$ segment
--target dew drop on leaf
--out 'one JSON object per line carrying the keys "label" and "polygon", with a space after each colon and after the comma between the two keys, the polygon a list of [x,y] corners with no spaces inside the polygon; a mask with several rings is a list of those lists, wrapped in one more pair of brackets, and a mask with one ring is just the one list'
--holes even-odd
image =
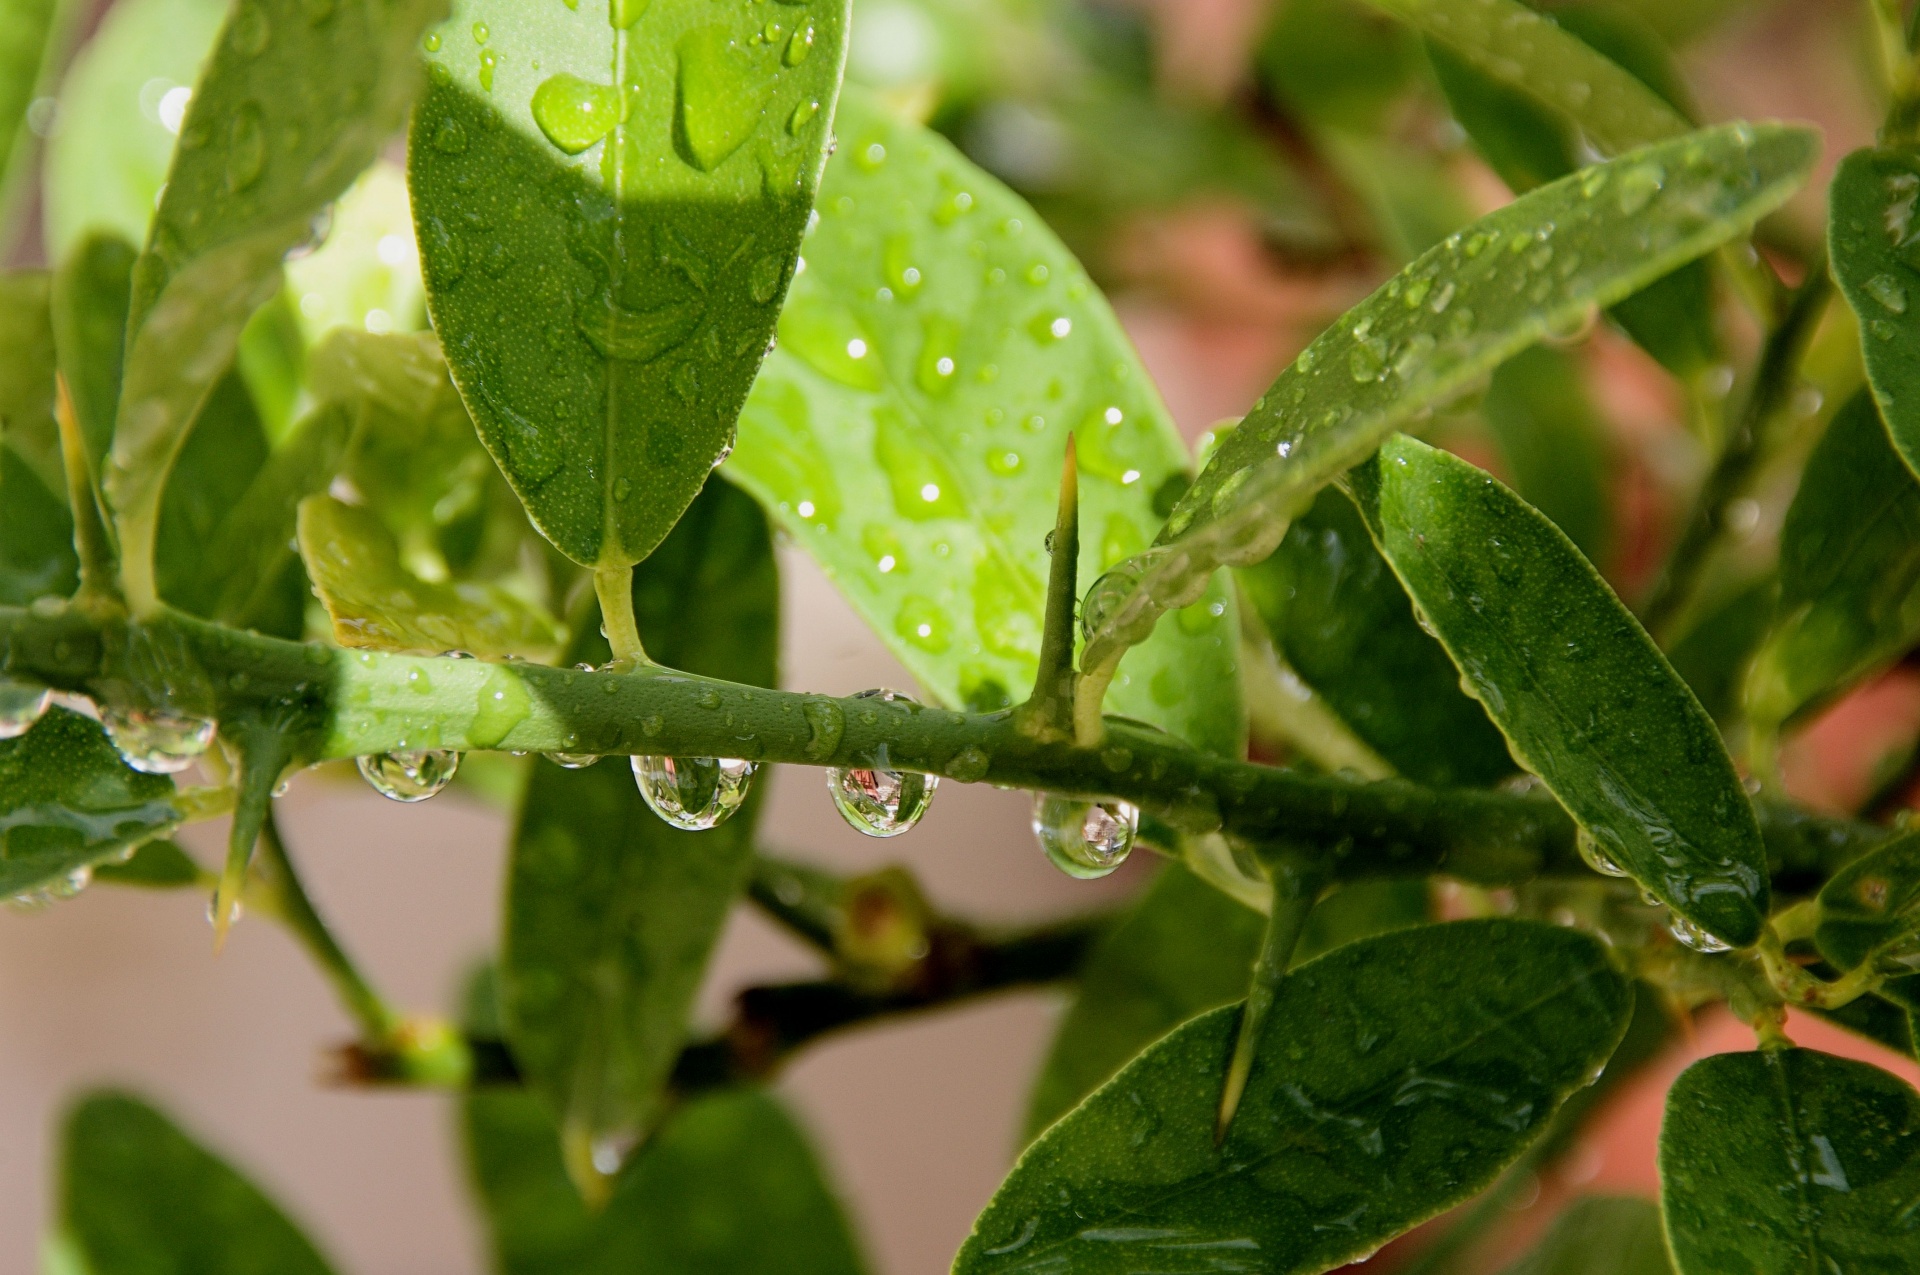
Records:
{"label": "dew drop on leaf", "polygon": [[358,757],[356,763],[361,775],[371,787],[388,799],[409,804],[426,800],[438,794],[450,783],[459,766],[460,754],[451,750],[430,749],[426,750],[404,750]]}
{"label": "dew drop on leaf", "polygon": [[52,693],[49,688],[0,677],[0,740],[13,739],[25,734],[44,714],[50,704]]}
{"label": "dew drop on leaf", "polygon": [[263,113],[257,104],[249,102],[241,106],[235,113],[230,124],[229,145],[226,164],[226,183],[229,190],[235,192],[245,189],[258,180],[264,169],[267,156],[267,143]]}
{"label": "dew drop on leaf", "polygon": [[635,755],[630,762],[641,795],[656,815],[675,828],[696,831],[713,829],[733,815],[744,803],[758,765],[742,759],[653,755]]}
{"label": "dew drop on leaf", "polygon": [[569,770],[576,770],[591,767],[600,760],[600,755],[592,753],[550,752],[544,755],[556,765]]}
{"label": "dew drop on leaf", "polygon": [[129,767],[147,774],[174,774],[184,770],[207,750],[215,734],[216,722],[211,718],[165,709],[143,709],[103,706],[100,715],[101,722],[115,748]]}
{"label": "dew drop on leaf", "polygon": [[811,21],[806,21],[796,30],[786,46],[783,59],[787,66],[797,66],[804,62],[812,51],[815,41],[815,27]]}
{"label": "dew drop on leaf", "polygon": [[566,72],[549,77],[538,86],[532,99],[531,110],[536,123],[550,143],[567,154],[579,154],[605,136],[619,123],[620,95],[614,87],[591,82]]}
{"label": "dew drop on leaf", "polygon": [[798,136],[819,113],[819,104],[817,100],[808,99],[802,101],[795,106],[787,121],[787,129],[790,135]]}
{"label": "dew drop on leaf", "polygon": [[1870,278],[1864,285],[1866,291],[1881,307],[1894,314],[1904,314],[1907,308],[1907,294],[1903,285],[1892,275],[1883,273]]}
{"label": "dew drop on leaf", "polygon": [[1731,945],[1721,940],[1693,922],[1674,912],[1668,917],[1668,931],[1683,945],[1694,951],[1711,954],[1731,951]]}
{"label": "dew drop on leaf", "polygon": [[1631,216],[1643,211],[1664,186],[1666,178],[1665,170],[1657,164],[1645,164],[1633,167],[1621,174],[1615,196],[1620,212],[1624,215]]}
{"label": "dew drop on leaf", "polygon": [[1093,801],[1044,793],[1035,794],[1032,825],[1037,839],[1050,861],[1063,872],[1078,879],[1096,879],[1114,872],[1130,854],[1138,824],[1139,810],[1133,804],[1115,800]]}
{"label": "dew drop on leaf", "polygon": [[1577,834],[1576,845],[1581,858],[1596,872],[1608,877],[1623,878],[1631,875],[1622,867],[1583,829]]}

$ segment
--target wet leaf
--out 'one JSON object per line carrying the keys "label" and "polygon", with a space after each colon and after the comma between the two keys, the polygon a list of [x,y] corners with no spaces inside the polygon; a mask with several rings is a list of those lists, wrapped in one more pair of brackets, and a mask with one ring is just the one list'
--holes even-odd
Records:
{"label": "wet leaf", "polygon": [[1403,435],[1384,444],[1376,461],[1352,475],[1355,496],[1384,555],[1525,768],[1539,776],[1603,856],[1680,914],[1735,947],[1756,941],[1770,899],[1766,856],[1753,811],[1716,728],[1650,638],[1561,531],[1481,470]]}
{"label": "wet leaf", "polygon": [[1894,446],[1910,468],[1920,473],[1920,361],[1913,356],[1914,343],[1920,339],[1920,227],[1912,224],[1916,198],[1920,198],[1920,149],[1905,147],[1894,149],[1862,149],[1847,156],[1836,170],[1830,189],[1829,249],[1832,275],[1859,320],[1860,341],[1873,394]]}
{"label": "wet leaf", "polygon": [[300,501],[298,516],[300,555],[313,585],[332,621],[335,640],[343,646],[440,653],[457,650],[484,657],[520,656],[547,662],[560,652],[566,636],[562,627],[541,608],[494,585],[472,582],[429,582],[413,574],[400,562],[399,549],[385,525],[372,513],[323,494]]}
{"label": "wet leaf", "polygon": [[[1818,895],[1820,913],[1814,940],[1822,955],[1841,971],[1856,969],[1876,949],[1905,938],[1899,952],[1909,958],[1900,965],[1912,970],[1912,957],[1920,951],[1920,834],[1909,833],[1895,838],[1845,866],[1828,880]],[[1910,1010],[1920,1009],[1920,974],[1910,973],[1891,978],[1880,989],[1881,994]]]}
{"label": "wet leaf", "polygon": [[1670,1090],[1660,1141],[1662,1196],[1669,1241],[1679,1275],[1718,1275],[1730,1271],[1898,1271],[1914,1269],[1920,1254],[1920,1095],[1900,1079],[1869,1065],[1808,1050],[1789,1049],[1710,1056],[1686,1070]]}
{"label": "wet leaf", "polygon": [[199,1275],[248,1275],[269,1270],[278,1275],[325,1275],[331,1269],[316,1248],[268,1197],[224,1161],[191,1139],[158,1111],[130,1095],[106,1091],[87,1095],[68,1116],[63,1142],[60,1226],[92,1275],[145,1275],[157,1271],[192,1271]]}
{"label": "wet leaf", "polygon": [[1190,602],[1218,564],[1243,565],[1265,557],[1322,485],[1372,451],[1396,427],[1457,395],[1501,363],[1551,331],[1564,330],[1591,306],[1611,304],[1732,237],[1786,198],[1804,178],[1817,149],[1814,133],[1786,126],[1733,124],[1652,146],[1541,187],[1482,219],[1416,261],[1309,346],[1220,447],[1175,509],[1154,551],[1133,559],[1090,591],[1084,606],[1089,636],[1081,667],[1096,674],[1112,667],[1125,647],[1146,637],[1163,611]]}
{"label": "wet leaf", "polygon": [[480,434],[540,528],[561,551],[583,565],[624,566],[644,558],[673,525],[732,442],[737,416],[761,361],[794,266],[831,131],[848,19],[848,0],[776,10],[745,0],[695,6],[533,7],[514,0],[462,0],[431,55],[433,81],[414,120],[409,164],[431,313]]}
{"label": "wet leaf", "polygon": [[1593,1196],[1576,1200],[1564,1211],[1535,1249],[1503,1271],[1503,1275],[1674,1275],[1667,1253],[1660,1210],[1652,1201],[1628,1197]]}
{"label": "wet leaf", "polygon": [[122,378],[126,327],[131,299],[132,274],[139,252],[130,242],[111,232],[92,232],[79,240],[56,274],[50,302],[60,370],[64,374],[96,478],[110,445]]}
{"label": "wet leaf", "polygon": [[1577,360],[1568,353],[1539,346],[1514,357],[1495,372],[1481,411],[1508,467],[1514,491],[1558,526],[1591,563],[1606,565],[1612,541],[1612,467],[1604,425],[1588,400]]}
{"label": "wet leaf", "polygon": [[[1024,697],[1037,671],[1049,533],[1067,436],[1078,438],[1082,581],[1146,545],[1157,521],[1155,494],[1185,479],[1186,453],[1146,373],[1087,275],[1024,203],[930,132],[895,120],[865,96],[847,93],[838,125],[843,142],[822,183],[819,224],[804,243],[806,263],[780,321],[780,340],[742,416],[739,450],[727,468],[814,557],[920,684],[945,704],[992,710]],[[1216,586],[1126,667],[1114,710],[1166,727],[1195,743],[1238,754],[1242,730],[1235,665],[1235,625],[1224,589]]]}
{"label": "wet leaf", "polygon": [[1893,450],[1872,399],[1863,391],[1838,412],[1807,463],[1781,532],[1779,595],[1773,626],[1746,673],[1745,706],[1757,729],[1766,733],[1827,700],[1898,657],[1920,639],[1920,483]]}
{"label": "wet leaf", "polygon": [[[698,833],[673,829],[645,807],[626,758],[615,755],[577,772],[541,762],[532,775],[516,832],[509,870],[503,962],[504,999],[514,1056],[576,1144],[598,1137],[631,1138],[655,1120],[661,1087],[684,1039],[690,1007],[721,925],[748,869],[758,798],[717,828]],[[650,656],[671,668],[761,686],[774,685],[778,630],[778,588],[768,528],[750,499],[716,479],[634,577],[634,609]],[[583,622],[569,659],[600,663],[610,655],[592,619]],[[569,751],[596,752],[597,740],[584,736]],[[743,756],[758,751],[750,735],[739,741]]]}
{"label": "wet leaf", "polygon": [[29,732],[12,740],[0,740],[0,899],[56,886],[72,873],[128,855],[143,843],[169,834],[181,820],[171,801],[175,789],[170,778],[137,772],[124,764],[97,722],[60,708],[50,708]]}
{"label": "wet leaf", "polygon": [[234,9],[182,120],[181,145],[170,170],[147,249],[136,267],[123,391],[103,482],[119,532],[124,583],[136,612],[151,607],[157,595],[150,572],[162,490],[199,406],[232,357],[247,319],[280,288],[282,254],[312,236],[314,216],[344,191],[400,122],[417,86],[416,40],[440,10],[439,0],[336,0],[325,8],[298,0],[245,0]]}
{"label": "wet leaf", "polygon": [[1504,740],[1481,706],[1460,690],[1458,673],[1439,642],[1420,630],[1405,590],[1375,547],[1359,514],[1345,494],[1328,488],[1291,527],[1276,552],[1265,561],[1236,573],[1244,591],[1287,661],[1358,736],[1403,775],[1420,783],[1444,786],[1490,784],[1515,772]]}
{"label": "wet leaf", "polygon": [[1543,1131],[1565,1096],[1589,1081],[1620,1039],[1631,1004],[1628,987],[1597,942],[1572,930],[1495,919],[1422,927],[1343,946],[1281,978],[1239,1112],[1222,1146],[1214,1145],[1214,1119],[1239,1011],[1229,1006],[1194,1019],[1152,1047],[1029,1147],[978,1221],[954,1263],[956,1275],[1067,1270],[1083,1275],[1144,1270],[1173,1273],[1242,1269],[1277,1275],[1320,1271],[1369,1254],[1386,1240],[1484,1188]]}

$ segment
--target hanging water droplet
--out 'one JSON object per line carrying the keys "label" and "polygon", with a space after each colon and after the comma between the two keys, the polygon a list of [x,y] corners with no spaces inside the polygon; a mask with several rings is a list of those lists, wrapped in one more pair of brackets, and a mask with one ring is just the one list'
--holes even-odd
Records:
{"label": "hanging water droplet", "polygon": [[1668,920],[1668,928],[1673,937],[1685,946],[1697,952],[1712,954],[1730,951],[1733,946],[1721,940],[1690,920],[1676,913],[1671,913]]}
{"label": "hanging water droplet", "polygon": [[[220,928],[217,910],[218,904],[218,895],[217,891],[209,895],[205,911],[206,918],[210,926],[217,930]],[[230,902],[227,921],[229,929],[243,918],[244,910],[241,899],[237,897]]]}
{"label": "hanging water droplet", "polygon": [[600,760],[600,754],[586,753],[550,752],[544,755],[555,764],[565,769],[576,770],[590,767]]}
{"label": "hanging water droplet", "polygon": [[713,829],[736,812],[745,800],[758,765],[744,759],[639,755],[631,757],[631,766],[641,794],[655,814],[674,827],[689,830]]}
{"label": "hanging water droplet", "polygon": [[0,740],[17,738],[30,730],[45,712],[51,701],[52,692],[49,688],[0,677]]}
{"label": "hanging water droplet", "polygon": [[1903,314],[1907,308],[1907,294],[1903,285],[1891,274],[1879,274],[1869,279],[1864,286],[1869,295],[1883,308],[1894,314]]}
{"label": "hanging water droplet", "polygon": [[102,706],[100,719],[116,749],[131,768],[150,774],[173,774],[182,771],[207,750],[214,736],[217,724],[213,719],[164,709],[148,710]]}
{"label": "hanging water droplet", "polygon": [[413,803],[426,800],[441,792],[454,777],[460,762],[460,753],[448,750],[408,750],[357,757],[357,766],[364,779],[381,795],[398,802]]}
{"label": "hanging water droplet", "polygon": [[[879,839],[897,836],[912,828],[928,810],[938,783],[938,776],[881,768],[831,768],[827,775],[827,784],[835,806],[854,830]],[[858,693],[853,699],[876,699],[889,703],[914,704],[910,697],[889,689],[877,688]]]}
{"label": "hanging water droplet", "polygon": [[1608,877],[1621,878],[1629,877],[1630,873],[1616,862],[1589,834],[1582,830],[1577,834],[1576,845],[1581,858],[1596,872]]}
{"label": "hanging water droplet", "polygon": [[1129,803],[1113,800],[1094,802],[1039,792],[1035,796],[1032,825],[1040,845],[1054,865],[1068,875],[1081,879],[1096,879],[1115,871],[1130,854],[1138,823],[1139,809]]}

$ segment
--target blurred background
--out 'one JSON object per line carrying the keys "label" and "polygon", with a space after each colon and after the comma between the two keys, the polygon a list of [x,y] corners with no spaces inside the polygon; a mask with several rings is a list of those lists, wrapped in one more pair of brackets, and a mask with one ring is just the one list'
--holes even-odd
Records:
{"label": "blurred background", "polygon": [[[1104,284],[1188,438],[1243,411],[1313,334],[1407,259],[1511,194],[1452,120],[1421,42],[1356,0],[857,0],[850,74],[936,126],[1034,202]],[[215,959],[201,898],[100,888],[37,913],[0,912],[0,1275],[33,1271],[48,1202],[50,1139],[66,1096],[98,1082],[135,1086],[259,1177],[347,1270],[369,1275],[457,1275],[487,1266],[456,1154],[453,1103],[439,1095],[342,1089],[326,1083],[327,1050],[351,1034],[321,978],[283,935],[263,922],[245,923]],[[834,1038],[804,1055],[779,1084],[815,1131],[879,1273],[940,1272],[1012,1158],[1026,1095],[1065,997],[1032,992]],[[496,931],[513,767],[501,763],[424,807],[397,807],[333,772],[300,776],[283,804],[283,825],[320,906],[373,975],[407,1008],[444,1010]],[[197,68],[225,12],[220,0],[80,0],[64,30],[64,67],[28,112],[43,178],[3,193],[17,212],[10,265],[44,264],[94,224],[142,239]],[[1865,0],[1617,0],[1579,6],[1673,52],[1696,117],[1811,119],[1827,132],[1826,158],[1813,183],[1762,237],[1787,260],[1818,240],[1825,180],[1838,157],[1869,140],[1880,111]],[[1643,589],[1702,465],[1698,419],[1734,382],[1725,363],[1667,369],[1603,326],[1560,353],[1569,373],[1554,404],[1556,437],[1605,459],[1555,516],[1585,520],[1580,540],[1625,597]],[[830,808],[818,772],[777,768],[762,825],[767,846],[846,871],[906,862],[941,908],[986,921],[1033,920],[1124,898],[1152,869],[1141,861],[1098,884],[1067,881],[1034,846],[1023,795],[948,783],[924,825],[900,843],[861,839]],[[300,390],[277,353],[343,323],[386,332],[422,326],[420,286],[397,148],[340,203],[319,247],[288,264],[288,289],[249,334],[241,365],[270,437],[297,414]],[[1834,812],[1907,805],[1920,722],[1920,669],[1899,666],[1833,707],[1787,742],[1787,771],[1797,796]],[[1652,1143],[1664,1084],[1694,1055],[1751,1045],[1744,1028],[1712,1018],[1628,1091],[1551,1180],[1516,1198],[1516,1232],[1533,1228],[1571,1186],[1653,1192]],[[784,685],[835,694],[909,681],[802,554],[783,548]],[[811,957],[743,909],[714,964],[701,1013],[716,1023],[740,986],[812,973]],[[1532,459],[1491,409],[1470,405],[1434,426],[1445,443],[1524,487]],[[1757,554],[1768,544],[1791,488],[1754,504],[1749,538]],[[1796,1024],[1801,1043],[1866,1056],[1870,1047],[1813,1024]],[[209,863],[225,832],[209,824],[185,839]],[[1815,374],[1802,409],[1811,422],[1833,407]],[[1729,349],[1755,339],[1728,307]]]}

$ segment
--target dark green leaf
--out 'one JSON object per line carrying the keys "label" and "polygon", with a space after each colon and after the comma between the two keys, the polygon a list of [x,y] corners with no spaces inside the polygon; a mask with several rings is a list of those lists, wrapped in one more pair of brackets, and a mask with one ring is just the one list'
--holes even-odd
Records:
{"label": "dark green leaf", "polygon": [[60,8],[57,0],[15,0],[0,10],[0,183],[11,186],[19,179],[15,168],[24,151],[28,151],[26,121],[28,108],[46,73],[45,63],[53,49],[57,27],[56,16]]}
{"label": "dark green leaf", "polygon": [[1711,1056],[1685,1071],[1670,1091],[1659,1146],[1666,1229],[1680,1275],[1724,1275],[1728,1272],[1899,1272],[1920,1269],[1920,1094],[1897,1078],[1869,1065],[1808,1050],[1788,1049]]}
{"label": "dark green leaf", "polygon": [[163,599],[192,614],[210,618],[225,580],[207,571],[207,548],[227,515],[236,506],[268,458],[269,445],[245,382],[237,372],[231,370],[217,381],[197,414],[176,459],[164,494],[155,546],[156,579]]}
{"label": "dark green leaf", "polygon": [[[1813,938],[1822,955],[1842,971],[1855,969],[1878,948],[1907,938],[1901,949],[1908,959],[1901,963],[1909,970],[1920,945],[1911,940],[1920,935],[1920,832],[1898,836],[1851,863],[1832,876],[1818,894],[1819,922]],[[1881,989],[1882,994],[1908,1009],[1920,1009],[1920,974],[1907,974],[1890,979]]]}
{"label": "dark green leaf", "polygon": [[154,889],[188,888],[202,884],[207,877],[195,861],[172,840],[159,840],[145,843],[125,863],[108,861],[95,868],[93,878],[95,882]]}
{"label": "dark green leaf", "polygon": [[1859,320],[1860,336],[1869,381],[1894,445],[1910,469],[1920,472],[1920,361],[1912,353],[1920,335],[1920,304],[1920,273],[1920,226],[1911,225],[1916,199],[1920,197],[1920,149],[1867,149],[1852,152],[1839,164],[1830,188],[1829,252],[1833,276]]}
{"label": "dark green leaf", "polygon": [[1650,1201],[1626,1197],[1583,1197],[1570,1205],[1539,1244],[1526,1256],[1504,1270],[1503,1275],[1672,1275],[1659,1208]]}
{"label": "dark green leaf", "polygon": [[96,232],[81,238],[56,275],[51,297],[51,310],[59,361],[87,447],[89,463],[97,473],[110,445],[120,388],[133,270],[138,252],[127,240],[108,232]]}
{"label": "dark green leaf", "polygon": [[0,437],[35,474],[47,490],[61,494],[64,505],[65,480],[54,416],[55,350],[50,312],[50,279],[40,271],[0,273]]}
{"label": "dark green leaf", "polygon": [[1593,305],[1610,305],[1740,232],[1785,199],[1804,178],[1818,147],[1813,133],[1785,126],[1734,124],[1675,139],[1586,170],[1526,194],[1423,256],[1307,347],[1222,445],[1175,509],[1156,549],[1129,561],[1089,593],[1085,606],[1088,638],[1081,666],[1097,680],[1111,670],[1126,647],[1147,637],[1160,613],[1195,599],[1217,564],[1242,565],[1264,558],[1317,490],[1421,411],[1442,404],[1536,340],[1579,319]]}
{"label": "dark green leaf", "polygon": [[1290,0],[1278,8],[1258,51],[1258,71],[1269,92],[1298,117],[1320,125],[1346,129],[1371,129],[1411,78],[1418,63],[1418,42],[1397,24],[1355,0]]}
{"label": "dark green leaf", "polygon": [[504,0],[464,0],[435,44],[433,82],[413,122],[410,171],[432,318],[481,435],[541,529],[566,555],[585,565],[624,566],[645,558],[679,517],[728,446],[790,279],[827,147],[846,38],[848,0],[772,10],[751,0],[673,6],[618,3],[610,10]]}
{"label": "dark green leaf", "polygon": [[1872,399],[1863,391],[1840,410],[1808,461],[1781,533],[1779,598],[1774,626],[1747,671],[1744,705],[1757,730],[1768,733],[1892,661],[1920,639],[1920,484],[1893,450]]}
{"label": "dark green leaf", "polygon": [[0,742],[0,899],[56,887],[76,872],[130,853],[144,842],[169,834],[181,819],[171,800],[175,788],[169,778],[137,772],[125,765],[97,723],[63,709],[52,707],[26,735]]}
{"label": "dark green leaf", "polygon": [[[504,999],[514,1054],[579,1148],[588,1138],[638,1134],[655,1118],[660,1088],[683,1040],[689,1009],[711,949],[748,866],[757,800],[714,830],[692,833],[671,828],[645,807],[625,759],[615,756],[577,772],[542,763],[533,772],[515,838],[509,873],[503,976]],[[779,591],[768,528],[751,500],[717,478],[634,577],[634,605],[642,636],[652,657],[671,668],[761,686],[774,685]],[[609,655],[593,621],[584,622],[570,659],[599,662]],[[574,751],[595,752],[596,740],[581,739]]]}
{"label": "dark green leaf", "polygon": [[1858,1036],[1910,1057],[1920,1057],[1916,1051],[1912,1012],[1907,1006],[1895,1004],[1879,995],[1869,994],[1860,997],[1837,1009],[1829,1010],[1811,1009],[1810,1013],[1833,1023]]}
{"label": "dark green leaf", "polygon": [[1360,738],[1404,776],[1428,785],[1486,785],[1513,773],[1515,767],[1502,738],[1480,705],[1461,692],[1458,675],[1444,649],[1418,627],[1408,596],[1374,545],[1358,512],[1345,494],[1329,489],[1292,525],[1277,551],[1264,562],[1240,571],[1237,578],[1286,660]]}
{"label": "dark green leaf", "polygon": [[1385,443],[1376,462],[1353,474],[1355,494],[1379,547],[1523,765],[1541,778],[1603,855],[1682,916],[1726,942],[1742,947],[1757,940],[1769,900],[1767,863],[1755,816],[1715,726],[1645,632],[1561,531],[1481,470],[1403,435]]}
{"label": "dark green leaf", "polygon": [[[741,419],[740,447],[727,468],[818,561],[918,681],[944,704],[991,710],[1023,697],[1036,675],[1055,496],[1067,437],[1078,440],[1082,580],[1146,546],[1159,517],[1151,502],[1165,483],[1186,478],[1185,448],[1113,315],[1073,258],[1024,203],[930,132],[897,120],[864,96],[848,92],[838,125],[845,142],[821,186],[821,216],[779,327],[780,340]],[[1242,739],[1233,618],[1218,584],[1127,666],[1114,708],[1209,748],[1238,755]]]}
{"label": "dark green leaf", "polygon": [[1587,398],[1576,358],[1548,347],[1535,347],[1506,362],[1494,375],[1481,411],[1507,464],[1516,493],[1550,518],[1591,563],[1606,563],[1612,543],[1612,495],[1609,486],[1613,471],[1604,428]]}
{"label": "dark green leaf", "polygon": [[418,83],[415,45],[425,25],[439,14],[441,0],[243,0],[234,10],[190,103],[147,249],[136,267],[123,391],[103,483],[119,530],[124,585],[135,611],[150,609],[157,596],[151,565],[162,490],[200,405],[231,360],[247,318],[279,289],[283,253],[311,236],[313,217],[348,186],[400,122]]}
{"label": "dark green leaf", "polygon": [[24,605],[41,596],[69,596],[78,585],[78,559],[74,548],[72,523],[66,502],[43,484],[40,476],[0,434],[0,605]]}
{"label": "dark green leaf", "polygon": [[1214,1121],[1239,1011],[1229,1006],[1195,1019],[1152,1047],[1038,1140],[1003,1184],[954,1262],[956,1275],[990,1272],[1204,1272],[1232,1265],[1273,1275],[1319,1271],[1368,1254],[1389,1238],[1482,1189],[1542,1133],[1565,1096],[1589,1081],[1620,1039],[1630,1006],[1629,989],[1597,941],[1568,929],[1495,919],[1422,927],[1343,946],[1281,979],[1238,1114],[1223,1144],[1215,1146]]}
{"label": "dark green leaf", "polygon": [[1669,661],[1715,720],[1725,722],[1740,711],[1741,682],[1750,657],[1764,637],[1775,612],[1778,579],[1769,573],[1708,604],[1668,650]]}
{"label": "dark green leaf", "polygon": [[193,1141],[152,1107],[128,1095],[102,1091],[85,1098],[69,1115],[64,1136],[60,1214],[62,1230],[83,1258],[89,1275],[154,1275],[158,1272],[192,1272],[196,1275],[326,1275],[330,1266],[273,1202],[226,1163]]}

